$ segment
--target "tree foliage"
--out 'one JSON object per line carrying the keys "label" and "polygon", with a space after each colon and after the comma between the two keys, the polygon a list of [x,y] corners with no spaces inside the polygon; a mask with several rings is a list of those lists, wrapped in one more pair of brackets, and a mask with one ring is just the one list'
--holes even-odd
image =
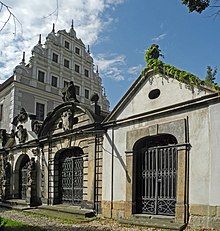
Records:
{"label": "tree foliage", "polygon": [[214,70],[210,67],[212,66],[207,66],[207,72],[205,80],[205,82],[210,84],[214,84],[216,77],[215,77],[217,73],[217,68],[216,66]]}
{"label": "tree foliage", "polygon": [[206,9],[208,6],[209,8],[210,2],[210,0],[182,0],[182,4],[186,5],[188,8],[190,12],[196,11],[196,12],[200,13]]}
{"label": "tree foliage", "polygon": [[201,13],[206,9],[208,8],[213,9],[217,9],[209,16],[215,16],[213,17],[220,16],[220,0],[181,0],[183,5],[186,5],[189,10],[189,12],[194,12]]}
{"label": "tree foliage", "polygon": [[220,91],[220,87],[215,83],[214,83],[216,72],[217,74],[217,68],[215,68],[214,72],[210,67],[209,70],[209,74],[210,80],[205,81],[200,79],[195,75],[191,73],[179,69],[171,65],[164,63],[161,60],[157,59],[161,56],[163,57],[160,50],[158,45],[153,44],[153,45],[148,48],[145,55],[145,59],[147,63],[146,68],[142,71],[142,75],[145,75],[148,70],[153,70],[155,74],[156,73],[167,75],[167,77],[173,78],[176,79],[181,82],[186,84],[192,88],[193,90],[195,85],[199,88],[200,88],[206,84],[213,88],[213,90]]}

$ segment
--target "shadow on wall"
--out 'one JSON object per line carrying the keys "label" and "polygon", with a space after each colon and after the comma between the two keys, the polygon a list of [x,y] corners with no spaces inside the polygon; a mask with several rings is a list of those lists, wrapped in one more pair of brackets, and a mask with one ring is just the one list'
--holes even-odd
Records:
{"label": "shadow on wall", "polygon": [[[127,167],[125,163],[120,154],[120,153],[114,143],[114,137],[112,140],[111,137],[106,133],[105,135],[112,148],[112,153],[109,154],[114,155],[114,157],[116,157],[120,162],[126,174],[126,178],[129,183],[131,182],[131,179],[128,173]],[[107,152],[109,153],[108,150]],[[115,156],[114,154],[115,152]]]}

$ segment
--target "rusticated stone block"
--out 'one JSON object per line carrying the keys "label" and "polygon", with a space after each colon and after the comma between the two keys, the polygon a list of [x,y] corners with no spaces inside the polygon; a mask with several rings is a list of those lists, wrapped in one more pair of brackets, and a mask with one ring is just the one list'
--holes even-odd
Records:
{"label": "rusticated stone block", "polygon": [[124,213],[125,218],[127,218],[131,217],[132,213],[132,202],[130,201],[126,201],[124,205],[125,209],[125,215]]}
{"label": "rusticated stone block", "polygon": [[111,218],[111,202],[109,201],[102,201],[101,205],[102,209],[102,213],[103,217],[110,218]]}

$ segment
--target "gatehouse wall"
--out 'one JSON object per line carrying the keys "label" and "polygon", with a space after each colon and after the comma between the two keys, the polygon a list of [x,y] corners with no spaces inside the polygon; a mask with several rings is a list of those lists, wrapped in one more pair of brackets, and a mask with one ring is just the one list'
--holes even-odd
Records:
{"label": "gatehouse wall", "polygon": [[[220,227],[219,207],[220,203],[220,198],[217,193],[220,189],[218,180],[220,176],[220,169],[217,167],[220,161],[218,148],[220,123],[217,118],[220,112],[220,102],[218,94],[212,94],[208,91],[196,90],[192,91],[188,88],[174,80],[166,81],[166,78],[156,76],[152,77],[148,76],[146,82],[142,75],[133,85],[128,91],[116,107],[104,122],[108,132],[104,135],[103,168],[103,197],[102,206],[103,216],[118,219],[125,219],[132,220],[139,215],[135,211],[135,207],[134,146],[137,141],[144,137],[151,137],[163,134],[171,134],[177,139],[178,161],[178,169],[177,190],[175,210],[175,216],[169,218],[181,228],[181,224],[193,228],[203,227],[208,228],[215,228]],[[155,89],[159,89],[160,93],[159,97],[152,100],[147,98],[148,93]],[[151,219],[158,216],[149,214],[142,214],[141,218],[145,217],[147,222]],[[166,219],[161,219],[160,225],[166,226]],[[154,78],[151,83],[147,82],[150,78]],[[179,102],[174,104],[177,96]],[[105,181],[112,182],[105,185]]]}

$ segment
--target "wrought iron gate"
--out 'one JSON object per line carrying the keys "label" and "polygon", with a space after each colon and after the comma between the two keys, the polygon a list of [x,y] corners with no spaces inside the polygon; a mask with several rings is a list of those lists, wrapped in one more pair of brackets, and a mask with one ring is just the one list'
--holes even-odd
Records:
{"label": "wrought iron gate", "polygon": [[137,167],[136,184],[136,195],[137,211],[142,213],[158,215],[175,215],[176,194],[177,172],[177,146],[166,146],[164,147],[154,147],[143,150],[140,154],[141,155],[138,159],[136,169]]}
{"label": "wrought iron gate", "polygon": [[59,176],[60,181],[59,186],[59,190],[61,198],[61,203],[66,203],[71,204],[78,205],[82,202],[83,198],[83,158],[81,157],[65,157],[67,158],[61,160],[60,163],[60,178]]}
{"label": "wrought iron gate", "polygon": [[27,184],[28,180],[28,175],[27,177],[28,171],[28,165],[29,161],[28,163],[24,165],[21,169],[21,174],[20,172],[21,176],[20,181],[21,186],[20,184],[20,189],[21,199],[26,199]]}

